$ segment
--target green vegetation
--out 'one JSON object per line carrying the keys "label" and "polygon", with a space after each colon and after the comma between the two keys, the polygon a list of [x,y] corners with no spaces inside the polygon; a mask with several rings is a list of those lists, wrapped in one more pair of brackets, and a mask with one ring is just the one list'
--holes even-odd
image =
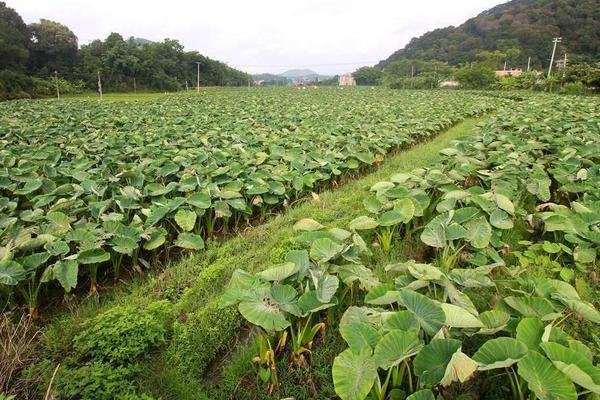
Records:
{"label": "green vegetation", "polygon": [[[223,308],[236,303],[240,314],[258,330],[258,355],[252,359],[265,397],[287,394],[285,374],[294,375],[297,369],[311,370],[307,349],[312,351],[316,335],[334,328],[349,346],[333,361],[332,376],[336,394],[342,399],[425,398],[467,392],[476,397],[501,398],[573,399],[600,391],[598,367],[594,366],[595,335],[585,329],[585,324],[600,324],[600,314],[590,302],[585,277],[596,276],[599,219],[598,162],[600,131],[592,116],[597,116],[597,102],[593,100],[573,104],[568,100],[548,97],[526,100],[519,109],[502,112],[481,127],[476,137],[442,150],[445,159],[429,168],[397,173],[371,187],[371,195],[362,201],[369,214],[356,217],[343,228],[330,229],[313,219],[300,219],[295,225],[299,248],[288,252],[283,262],[253,275],[237,269],[221,299]],[[426,245],[420,261],[400,259],[390,250],[416,236]],[[388,232],[394,226],[396,239],[385,247],[380,230]],[[495,391],[488,391],[487,380],[498,380],[497,369],[506,370]],[[543,108],[562,111],[549,118],[538,116]],[[320,386],[308,374],[307,387]],[[480,302],[476,291],[489,294]],[[250,374],[240,370],[241,381]],[[283,373],[278,363],[287,362]],[[328,346],[325,340],[316,345]]]}
{"label": "green vegetation", "polygon": [[[167,215],[160,226],[169,232],[162,254],[152,259],[141,249],[137,260],[152,260],[149,279],[136,278],[85,300],[76,294],[64,298],[72,312],[54,314],[39,341],[39,360],[14,375],[13,382],[26,382],[23,398],[39,398],[49,387],[56,398],[266,399],[277,398],[405,399],[468,396],[475,398],[574,398],[597,392],[599,340],[594,332],[600,319],[597,307],[598,210],[598,100],[523,93],[509,98],[501,93],[357,90],[207,90],[200,96],[163,96],[138,102],[93,102],[75,99],[59,103],[61,110],[97,106],[93,115],[77,115],[87,123],[87,137],[126,138],[130,147],[154,142],[153,131],[178,138],[173,119],[164,122],[164,110],[180,109],[190,101],[189,119],[178,122],[192,143],[191,131],[209,138],[204,160],[228,150],[232,156],[210,166],[216,170],[244,158],[245,152],[235,152],[235,140],[249,148],[263,140],[282,144],[265,148],[268,157],[258,165],[254,154],[220,176],[201,170],[212,181],[181,193],[182,174],[191,170],[187,164],[158,182],[149,162],[144,165],[139,209],[123,212],[116,200],[106,215],[121,213],[123,227],[135,227],[137,214],[143,227],[156,201],[146,198],[146,184],[178,185],[159,201],[190,196],[214,183],[220,192],[208,191],[211,213],[225,186],[242,181],[237,198],[254,205],[248,171],[269,170],[265,185],[285,163],[284,193],[264,213],[265,224],[241,229],[241,223],[263,221],[258,207],[250,217],[213,224],[212,236],[195,208],[183,206]],[[183,253],[175,251],[181,233],[194,232],[198,224],[206,249],[159,272],[156,264]],[[40,109],[16,102],[10,127],[23,129],[40,148],[44,131],[34,123]],[[299,153],[326,161],[303,171],[302,176],[326,170],[331,174],[300,193],[292,191]],[[47,269],[100,256],[74,246],[73,257],[50,259],[30,279],[39,282]],[[82,188],[86,179],[115,186],[109,200],[121,192],[120,182],[105,182],[106,173],[79,180],[58,165],[59,176]],[[101,245],[112,260],[99,265],[99,283],[106,284],[114,275],[112,259],[119,254],[108,239]],[[61,211],[72,216],[66,236],[92,221],[78,206]],[[44,174],[44,159],[26,159],[10,167]],[[344,163],[367,148],[374,162],[343,170]],[[73,129],[62,135],[52,132],[61,149],[72,149],[79,133]],[[180,161],[163,140],[156,168]],[[41,286],[50,299],[68,279],[60,275]],[[495,111],[481,120],[468,120],[436,137],[431,138],[464,118]],[[80,264],[77,283],[92,281],[85,263]],[[173,140],[173,146],[184,150],[186,160],[194,154],[184,141]],[[39,252],[21,253],[10,246],[16,263]],[[17,198],[18,207],[31,205],[35,194]],[[121,157],[124,145],[111,145],[111,155]],[[15,296],[31,287],[21,283],[22,290],[4,285]],[[122,271],[135,271],[130,255]],[[48,228],[31,229],[31,239]],[[235,230],[240,234],[231,238],[219,234]],[[336,176],[325,164],[345,171]],[[6,197],[27,184],[22,180]],[[76,196],[87,203],[91,193]],[[134,132],[146,131],[143,142]],[[286,211],[271,219],[278,208]],[[54,106],[56,101],[36,102]]]}
{"label": "green vegetation", "polygon": [[[457,135],[465,133],[461,130],[452,130],[430,144],[419,146],[420,151],[395,156],[385,163],[380,173],[369,176],[368,180],[350,181],[341,190],[319,194],[319,201],[291,208],[282,216],[265,225],[250,229],[247,233],[221,243],[209,241],[207,251],[170,268],[146,284],[136,281],[129,287],[121,287],[116,291],[103,294],[101,307],[97,306],[91,297],[73,314],[57,318],[46,331],[43,341],[42,362],[28,372],[27,376],[33,376],[38,390],[45,391],[55,366],[59,363],[65,363],[65,359],[73,359],[67,365],[69,371],[84,361],[73,348],[73,338],[80,334],[87,320],[115,305],[138,305],[143,308],[154,299],[169,299],[173,305],[175,320],[172,330],[167,330],[167,347],[150,360],[141,362],[142,373],[135,374],[141,381],[140,386],[156,397],[169,398],[198,398],[198,394],[192,395],[184,388],[196,380],[213,357],[219,353],[218,349],[229,350],[237,335],[237,329],[242,322],[235,309],[219,310],[216,306],[216,298],[222,291],[235,268],[244,265],[250,270],[257,270],[283,257],[292,244],[287,242],[292,236],[291,223],[305,215],[311,215],[323,221],[345,223],[360,211],[361,189],[373,183],[401,165],[412,165],[436,158],[436,151]],[[137,368],[140,362],[136,359],[128,364]],[[57,380],[63,372],[62,366],[58,371]],[[466,126],[471,127],[475,123],[471,122]],[[340,211],[345,214],[340,220]],[[193,360],[200,360],[197,366]],[[288,91],[295,94],[304,92]]]}
{"label": "green vegetation", "polygon": [[483,113],[493,107],[494,99],[470,93],[438,93],[434,98],[424,93],[412,93],[401,97],[390,91],[356,90],[344,95],[333,89],[307,92],[265,90],[206,91],[200,96],[166,96],[153,101],[125,103],[121,102],[56,101],[3,103],[0,121],[0,191],[0,288],[5,304],[25,303],[34,317],[40,304],[52,298],[47,292],[70,293],[85,284],[94,295],[100,283],[120,279],[126,268],[133,272],[152,268],[175,255],[205,248],[205,240],[265,216],[269,212],[382,160],[387,153],[424,139],[466,117]]}
{"label": "green vegetation", "polygon": [[595,0],[513,0],[488,10],[457,27],[452,26],[432,31],[412,40],[405,48],[397,51],[388,58],[377,65],[382,68],[399,59],[434,60],[457,66],[481,60],[482,53],[498,58],[494,68],[502,66],[505,60],[509,62],[508,67],[527,66],[528,57],[532,57],[532,69],[543,69],[548,67],[547,63],[552,50],[552,39],[559,36],[563,38],[558,54],[568,51],[570,60],[575,63],[598,61],[600,54],[600,42],[599,31],[600,11]]}

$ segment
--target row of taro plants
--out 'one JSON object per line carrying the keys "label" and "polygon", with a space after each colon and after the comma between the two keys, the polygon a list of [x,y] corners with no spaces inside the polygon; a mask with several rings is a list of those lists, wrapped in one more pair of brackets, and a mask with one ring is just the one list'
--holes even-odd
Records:
{"label": "row of taro plants", "polygon": [[[366,214],[349,222],[347,229],[329,229],[310,219],[297,222],[298,241],[308,249],[290,251],[285,263],[252,275],[238,270],[222,300],[224,306],[236,304],[242,316],[258,329],[261,352],[254,361],[269,393],[278,390],[277,360],[284,351],[291,351],[292,368],[310,368],[310,354],[316,336],[326,329],[336,329],[349,346],[334,359],[332,375],[337,395],[344,400],[425,399],[448,398],[465,388],[464,382],[479,387],[479,396],[489,398],[484,385],[492,379],[503,381],[498,398],[531,399],[574,399],[600,393],[600,369],[594,364],[595,352],[569,328],[574,323],[600,324],[600,313],[586,298],[589,291],[587,280],[595,284],[596,262],[600,246],[600,131],[597,99],[583,100],[576,105],[565,99],[549,97],[523,102],[521,111],[499,113],[481,128],[475,138],[442,150],[442,160],[433,167],[395,175],[371,188],[372,195],[364,201]],[[392,250],[403,242],[423,242],[422,261],[399,261]],[[543,109],[558,110],[551,118],[542,114]]]}
{"label": "row of taro plants", "polygon": [[[265,93],[240,100],[238,95],[226,94],[203,98],[190,106],[189,99],[175,98],[135,105],[118,103],[94,104],[83,102],[52,103],[20,102],[2,105],[0,124],[0,297],[11,304],[25,303],[34,316],[47,288],[68,292],[87,284],[91,293],[96,293],[98,279],[119,279],[125,267],[133,271],[150,268],[169,258],[172,252],[203,250],[205,239],[214,233],[238,225],[311,191],[318,191],[320,186],[381,160],[387,152],[422,140],[467,116],[480,114],[493,107],[492,101],[476,95],[444,93],[425,99],[425,94],[414,94],[401,98],[384,91],[382,99],[366,91],[355,91],[334,102],[334,93],[315,94],[309,99],[322,106],[318,111],[300,95]],[[277,95],[292,109],[263,120],[263,114],[276,105]],[[360,108],[376,100],[382,104],[380,110],[364,116]],[[183,109],[188,118],[178,117]]]}

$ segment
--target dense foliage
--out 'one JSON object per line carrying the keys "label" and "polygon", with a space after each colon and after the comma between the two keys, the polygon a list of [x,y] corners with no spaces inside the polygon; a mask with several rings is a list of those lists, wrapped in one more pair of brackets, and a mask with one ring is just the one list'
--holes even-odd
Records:
{"label": "dense foliage", "polygon": [[[366,214],[351,221],[345,229],[328,229],[317,221],[305,218],[295,224],[301,249],[289,251],[284,262],[253,275],[241,270],[236,271],[220,303],[224,308],[235,304],[243,317],[257,328],[259,354],[252,360],[268,396],[280,390],[282,371],[310,368],[310,355],[317,339],[327,329],[335,329],[349,346],[333,362],[332,379],[340,399],[434,399],[434,393],[446,399],[467,392],[477,398],[552,399],[575,399],[588,393],[600,393],[600,369],[593,363],[598,357],[588,345],[596,346],[593,333],[582,335],[581,324],[600,324],[600,312],[588,301],[590,290],[586,280],[597,275],[596,264],[600,249],[600,175],[598,109],[596,100],[573,102],[551,96],[524,101],[516,113],[512,108],[490,119],[473,139],[442,150],[443,160],[432,167],[397,174],[371,187],[372,196],[364,201]],[[417,236],[425,247],[420,261],[398,259],[394,247]],[[290,353],[288,369],[277,367],[283,352]],[[540,110],[561,110],[550,116],[540,117]],[[490,380],[498,386],[490,390]]]}
{"label": "dense foliage", "polygon": [[532,68],[547,68],[548,60],[552,50],[552,37],[563,36],[563,42],[557,51],[560,56],[567,51],[572,61],[596,61],[600,56],[600,9],[596,0],[514,0],[493,8],[466,22],[458,27],[448,27],[435,30],[413,40],[403,49],[397,51],[378,65],[383,68],[395,60],[406,59],[435,60],[456,65],[477,61],[482,52],[499,54],[498,67],[508,58],[509,67],[526,66],[528,57],[532,57]]}
{"label": "dense foliage", "polygon": [[[197,78],[196,61],[200,63],[200,84],[204,86],[234,86],[247,85],[251,78],[246,74],[194,51],[184,51],[183,47],[177,40],[165,39],[162,43],[133,38],[125,40],[117,33],[112,33],[104,40],[96,40],[79,48],[77,36],[63,24],[45,19],[26,25],[16,11],[0,1],[0,100],[49,95],[55,92],[53,77],[55,72],[76,87],[62,85],[63,92],[97,89],[97,73],[101,72],[104,91],[148,90],[175,91],[194,86]],[[51,86],[53,90],[49,94],[45,86]]]}
{"label": "dense foliage", "polygon": [[400,97],[389,91],[358,90],[346,93],[338,90],[298,91],[264,91],[243,89],[244,98],[238,90],[205,92],[200,96],[169,96],[153,102],[123,103],[77,101],[9,102],[1,105],[0,131],[0,289],[5,301],[25,301],[33,312],[48,282],[56,281],[68,292],[86,283],[95,293],[97,278],[119,278],[123,264],[136,269],[152,267],[176,248],[186,251],[203,249],[206,237],[229,229],[320,187],[327,182],[382,160],[386,153],[421,140],[469,115],[475,115],[492,108],[492,100],[475,94],[441,93],[432,98],[422,92]]}

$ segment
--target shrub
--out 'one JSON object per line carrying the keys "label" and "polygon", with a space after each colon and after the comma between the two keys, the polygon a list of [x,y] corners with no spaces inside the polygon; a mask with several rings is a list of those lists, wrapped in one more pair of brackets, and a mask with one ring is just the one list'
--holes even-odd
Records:
{"label": "shrub", "polygon": [[560,91],[561,94],[574,95],[581,95],[586,94],[586,90],[582,82],[576,82],[572,83],[568,83],[563,86]]}
{"label": "shrub", "polygon": [[136,369],[128,367],[114,367],[108,364],[100,363],[91,363],[91,364],[76,368],[61,368],[56,376],[55,385],[55,393],[59,399],[79,399],[94,400],[117,399],[123,396],[130,396],[135,394],[136,388],[132,381],[136,371]]}
{"label": "shrub", "polygon": [[184,373],[199,377],[218,353],[228,347],[242,325],[242,320],[235,307],[221,309],[217,306],[217,302],[213,301],[205,307],[194,313],[188,315],[184,322],[178,322],[174,323],[172,343],[169,348],[169,360]]}
{"label": "shrub", "polygon": [[74,339],[74,349],[80,356],[92,359],[95,362],[104,362],[116,365],[125,365],[135,361],[150,349],[164,343],[166,330],[165,326],[170,314],[170,304],[166,301],[152,303],[145,308],[130,306],[117,306],[85,322],[82,330]]}

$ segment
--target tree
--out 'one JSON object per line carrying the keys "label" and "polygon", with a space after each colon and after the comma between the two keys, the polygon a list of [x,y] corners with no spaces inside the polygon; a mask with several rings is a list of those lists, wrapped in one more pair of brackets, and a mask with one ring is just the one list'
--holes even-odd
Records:
{"label": "tree", "polygon": [[28,26],[31,33],[29,69],[31,73],[40,76],[47,76],[53,74],[55,70],[60,72],[63,76],[70,76],[77,61],[78,41],[77,36],[67,27],[60,23],[44,19],[41,19],[39,23],[33,23]]}
{"label": "tree", "polygon": [[455,73],[455,77],[460,83],[463,88],[470,89],[489,89],[495,82],[495,72],[488,65],[481,63],[474,63],[472,65],[458,69]]}
{"label": "tree", "polygon": [[23,20],[15,10],[6,6],[5,2],[0,2],[0,70],[23,71],[29,56],[28,46],[29,42],[29,31]]}
{"label": "tree", "polygon": [[383,72],[381,69],[374,67],[362,67],[352,73],[357,85],[375,86],[380,84],[383,76]]}

